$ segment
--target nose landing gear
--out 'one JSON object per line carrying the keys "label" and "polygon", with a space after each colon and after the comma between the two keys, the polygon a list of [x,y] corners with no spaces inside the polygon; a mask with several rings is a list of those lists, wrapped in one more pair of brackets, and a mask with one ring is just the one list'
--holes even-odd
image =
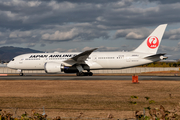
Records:
{"label": "nose landing gear", "polygon": [[24,74],[23,73],[19,73],[19,76],[23,76]]}
{"label": "nose landing gear", "polygon": [[18,69],[19,75],[19,76],[23,76],[24,75],[22,71],[23,70]]}

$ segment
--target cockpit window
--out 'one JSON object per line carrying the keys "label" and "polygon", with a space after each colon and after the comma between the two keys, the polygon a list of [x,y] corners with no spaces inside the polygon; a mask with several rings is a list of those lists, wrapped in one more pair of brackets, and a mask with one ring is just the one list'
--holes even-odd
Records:
{"label": "cockpit window", "polygon": [[14,61],[14,59],[10,60],[13,61]]}

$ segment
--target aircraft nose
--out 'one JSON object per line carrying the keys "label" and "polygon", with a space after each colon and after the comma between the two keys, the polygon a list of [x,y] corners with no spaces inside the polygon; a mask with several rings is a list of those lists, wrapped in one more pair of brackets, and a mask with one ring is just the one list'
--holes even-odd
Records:
{"label": "aircraft nose", "polygon": [[8,67],[12,66],[10,64],[10,61],[7,65],[7,67]]}
{"label": "aircraft nose", "polygon": [[8,66],[6,67],[13,68],[13,66],[12,62],[10,62],[6,65]]}

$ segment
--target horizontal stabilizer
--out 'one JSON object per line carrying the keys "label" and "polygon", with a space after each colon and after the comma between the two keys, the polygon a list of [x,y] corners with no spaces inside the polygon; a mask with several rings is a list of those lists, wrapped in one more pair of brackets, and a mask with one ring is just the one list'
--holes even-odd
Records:
{"label": "horizontal stabilizer", "polygon": [[[163,56],[167,53],[161,53],[157,54],[145,57],[145,59],[158,59],[156,58],[163,59],[165,57]],[[162,55],[162,58],[161,57]]]}

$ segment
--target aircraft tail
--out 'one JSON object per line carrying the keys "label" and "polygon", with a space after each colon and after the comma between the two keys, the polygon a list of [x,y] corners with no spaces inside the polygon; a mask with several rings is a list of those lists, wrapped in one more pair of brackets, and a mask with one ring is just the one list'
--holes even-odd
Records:
{"label": "aircraft tail", "polygon": [[166,28],[167,24],[163,24],[161,25],[160,25],[148,36],[140,46],[133,51],[134,52],[149,53],[157,54],[156,53],[160,45],[161,40]]}

